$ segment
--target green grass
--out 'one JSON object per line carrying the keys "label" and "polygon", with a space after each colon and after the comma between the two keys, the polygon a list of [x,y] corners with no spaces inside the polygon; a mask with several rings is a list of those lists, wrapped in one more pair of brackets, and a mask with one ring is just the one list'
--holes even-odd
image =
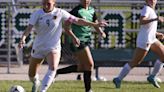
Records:
{"label": "green grass", "polygon": [[[158,89],[154,87],[150,84],[146,82],[123,82],[122,85],[121,89],[115,89],[113,83],[109,81],[105,82],[95,81],[97,82],[92,82],[93,90],[95,92],[164,92],[164,83],[160,83],[161,87],[162,88]],[[48,91],[49,92],[84,92],[84,90],[83,81],[57,81],[53,84],[52,84]],[[26,92],[30,92],[31,87],[31,83],[28,81],[0,81],[0,92],[8,92],[9,88],[13,85],[19,85],[23,86],[26,91]]]}

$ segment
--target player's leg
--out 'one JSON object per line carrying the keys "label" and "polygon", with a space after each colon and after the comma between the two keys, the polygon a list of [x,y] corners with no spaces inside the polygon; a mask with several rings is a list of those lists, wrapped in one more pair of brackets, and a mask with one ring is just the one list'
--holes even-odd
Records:
{"label": "player's leg", "polygon": [[[71,59],[72,61],[70,62],[74,62],[77,63],[78,61],[74,55],[72,54],[75,52],[81,49],[82,48],[75,47],[73,43],[70,43],[69,47],[64,47],[63,45],[63,49],[62,49],[64,53],[70,54],[74,56],[69,56],[73,59]],[[65,74],[69,73],[78,72],[77,68],[78,69],[77,67],[79,66],[76,64],[75,65],[71,65],[63,68],[58,69],[56,73],[56,75],[61,74]]]}
{"label": "player's leg", "polygon": [[31,57],[29,61],[29,69],[28,73],[30,80],[30,82],[31,80],[33,84],[32,88],[32,92],[37,92],[39,88],[40,85],[39,76],[37,73],[38,69],[42,63],[43,59],[39,59]]}
{"label": "player's leg", "polygon": [[85,43],[81,43],[79,47],[74,46],[73,42],[72,44],[71,42],[69,48],[66,49],[68,50],[64,49],[65,51],[66,52],[72,54],[73,54],[73,59],[72,57],[73,62],[77,63],[75,65],[71,65],[63,68],[58,69],[56,75],[61,74],[74,73],[79,72],[83,72],[78,68],[83,66],[80,64],[79,65],[79,61],[77,57],[76,58],[76,53],[82,53],[80,51],[84,49],[86,45]]}
{"label": "player's leg", "polygon": [[152,71],[152,75],[153,75],[157,76],[161,69],[162,69],[164,61],[164,45],[160,42],[159,41],[155,42],[153,45],[152,43],[151,50],[155,53],[160,57],[160,62],[159,60],[155,63],[153,73]]}
{"label": "player's leg", "polygon": [[155,86],[155,87],[160,88],[160,87],[157,81],[156,82],[156,77],[161,70],[162,70],[164,61],[164,46],[160,41],[156,41],[156,42],[152,44],[151,49],[151,50],[157,54],[160,58],[160,61],[158,60],[155,62],[153,71],[151,75],[146,79]]}
{"label": "player's leg", "polygon": [[131,69],[141,63],[143,59],[147,54],[148,51],[140,48],[136,48],[134,55],[131,62],[128,63],[124,65],[124,66],[120,73],[117,77],[113,79],[113,83],[115,84],[116,88],[120,88],[121,86],[121,79],[122,81],[124,77],[129,73]]}
{"label": "player's leg", "polygon": [[48,63],[49,67],[46,74],[45,75],[42,81],[42,83],[41,92],[46,92],[48,88],[49,88],[52,83],[55,76],[56,72],[60,59],[61,54],[60,51],[52,51],[54,52],[50,52],[47,56],[46,58]]}
{"label": "player's leg", "polygon": [[163,62],[160,61],[162,60],[157,59],[154,64],[154,68],[151,74],[152,75],[157,76],[162,69],[164,64]]}
{"label": "player's leg", "polygon": [[70,65],[70,66],[58,69],[57,72],[57,74],[65,74],[74,72],[78,72],[77,69],[77,65]]}
{"label": "player's leg", "polygon": [[92,56],[90,50],[88,46],[87,46],[82,50],[75,53],[75,54],[79,61],[78,71],[83,71],[84,72],[83,77],[84,78],[85,90],[86,92],[90,92],[91,90],[91,76],[94,64]]}

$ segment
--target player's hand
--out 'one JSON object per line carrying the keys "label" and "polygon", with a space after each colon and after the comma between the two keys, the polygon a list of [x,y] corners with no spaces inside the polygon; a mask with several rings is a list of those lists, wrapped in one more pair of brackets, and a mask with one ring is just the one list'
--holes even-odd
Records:
{"label": "player's hand", "polygon": [[99,34],[99,38],[103,39],[101,38],[106,38],[106,36],[105,32],[102,32]]}
{"label": "player's hand", "polygon": [[103,38],[106,38],[106,35],[104,31],[101,35]]}
{"label": "player's hand", "polygon": [[80,41],[77,37],[73,39],[73,44],[77,47],[81,46],[80,45]]}
{"label": "player's hand", "polygon": [[164,22],[164,17],[160,16],[158,16],[158,21],[163,22]]}
{"label": "player's hand", "polygon": [[98,41],[100,41],[104,38],[106,38],[106,34],[102,31],[103,32],[99,33],[98,37]]}
{"label": "player's hand", "polygon": [[105,21],[100,21],[99,23],[98,21],[98,26],[101,27],[105,27],[109,24]]}
{"label": "player's hand", "polygon": [[160,40],[164,40],[164,34],[162,33],[158,33],[157,38]]}
{"label": "player's hand", "polygon": [[19,44],[18,45],[19,48],[23,48],[24,44],[25,44],[25,40],[20,40]]}

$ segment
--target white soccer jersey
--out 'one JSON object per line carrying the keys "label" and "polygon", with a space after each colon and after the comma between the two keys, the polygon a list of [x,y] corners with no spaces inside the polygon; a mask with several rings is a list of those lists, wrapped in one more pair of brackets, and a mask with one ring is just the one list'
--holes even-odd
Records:
{"label": "white soccer jersey", "polygon": [[[141,25],[139,33],[137,39],[137,43],[154,43],[155,40],[156,42],[156,37],[157,25],[157,21],[153,21],[149,23],[144,25]],[[157,18],[157,15],[154,10],[150,7],[146,5],[145,5],[141,12],[141,16],[145,16],[149,19],[152,19]]]}
{"label": "white soccer jersey", "polygon": [[36,50],[34,49],[41,50],[51,50],[55,48],[56,47],[61,47],[60,44],[60,39],[62,32],[62,21],[65,20],[65,21],[68,20],[75,19],[75,17],[69,14],[69,13],[62,9],[58,8],[54,8],[53,11],[49,12],[50,13],[46,13],[42,10],[44,9],[40,9],[35,12],[31,15],[31,17],[29,21],[29,24],[34,25],[36,30],[37,35],[36,35],[33,45],[33,49]]}

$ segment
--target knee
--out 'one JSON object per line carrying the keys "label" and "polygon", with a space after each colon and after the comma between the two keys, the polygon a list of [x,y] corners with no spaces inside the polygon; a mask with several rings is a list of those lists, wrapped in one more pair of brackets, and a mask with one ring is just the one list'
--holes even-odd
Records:
{"label": "knee", "polygon": [[89,61],[91,62],[85,63],[85,66],[89,68],[93,68],[94,66],[94,65],[93,61]]}
{"label": "knee", "polygon": [[94,67],[94,63],[91,63],[87,64],[87,67],[92,68]]}
{"label": "knee", "polygon": [[137,63],[132,63],[130,62],[128,63],[131,68],[133,68],[137,66],[139,64]]}
{"label": "knee", "polygon": [[164,56],[162,56],[161,58],[160,56],[160,60],[163,64],[164,62]]}
{"label": "knee", "polygon": [[158,56],[159,56],[160,61],[164,63],[164,51],[163,54],[159,54]]}
{"label": "knee", "polygon": [[77,67],[77,71],[81,72],[86,71],[92,71],[93,70],[93,66],[95,66],[91,64],[87,64],[85,65],[80,65]]}
{"label": "knee", "polygon": [[92,71],[94,67],[94,64],[92,63],[90,63],[86,65],[85,68],[87,71]]}

